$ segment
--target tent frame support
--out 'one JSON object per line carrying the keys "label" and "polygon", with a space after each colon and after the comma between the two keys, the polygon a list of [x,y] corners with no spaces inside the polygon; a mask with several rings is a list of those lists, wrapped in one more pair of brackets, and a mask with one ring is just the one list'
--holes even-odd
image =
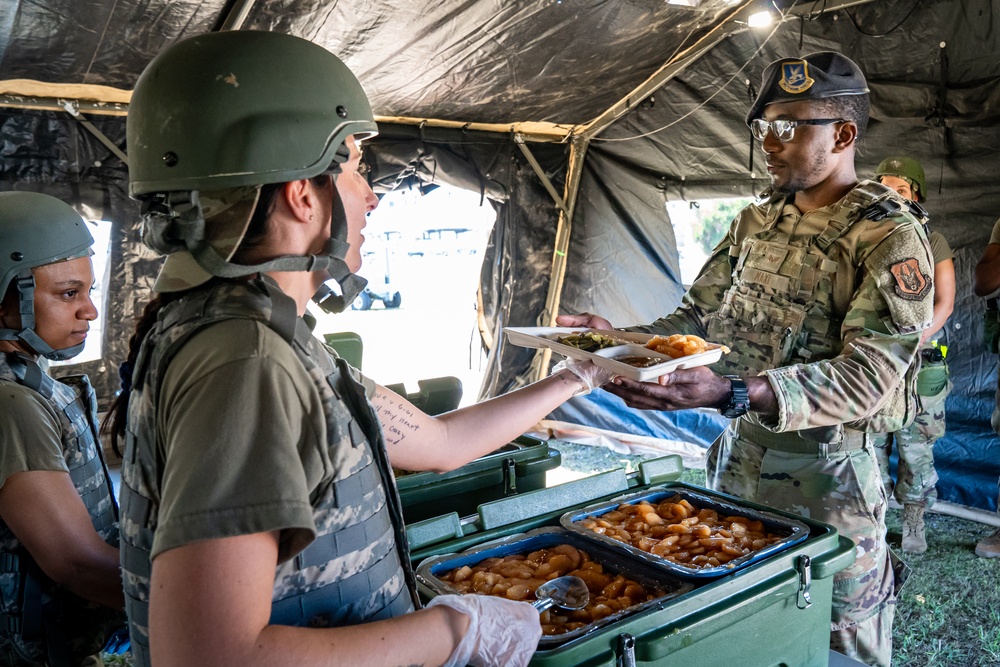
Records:
{"label": "tent frame support", "polygon": [[256,0],[238,0],[230,6],[228,11],[216,31],[223,31],[240,30],[254,5]]}
{"label": "tent frame support", "polygon": [[126,154],[103,133],[80,113],[78,105],[75,101],[64,101],[62,106],[64,110],[72,116],[88,131],[95,137],[128,167],[128,158]]}
{"label": "tent frame support", "polygon": [[522,152],[547,191],[550,195],[561,212],[566,215],[570,214],[569,209],[563,199],[558,193],[547,175],[533,154],[527,146],[524,137],[515,133],[514,138],[515,143]]}
{"label": "tent frame support", "polygon": [[[555,326],[566,272],[568,251],[576,200],[582,178],[584,161],[589,145],[589,139],[579,136],[571,137],[564,197],[566,204],[565,208],[561,207],[556,230],[549,285],[545,306],[537,321],[540,326]],[[551,358],[551,350],[546,348],[537,351],[532,361],[528,375],[533,381],[541,379],[548,375]]]}

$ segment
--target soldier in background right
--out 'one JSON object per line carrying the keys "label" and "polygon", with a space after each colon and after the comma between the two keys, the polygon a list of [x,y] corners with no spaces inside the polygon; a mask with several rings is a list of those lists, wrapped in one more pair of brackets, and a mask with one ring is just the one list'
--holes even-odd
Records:
{"label": "soldier in background right", "polygon": [[[975,269],[974,278],[974,290],[976,295],[986,299],[986,310],[984,314],[984,324],[985,342],[989,351],[995,354],[999,352],[998,339],[1000,339],[1000,310],[998,310],[998,297],[1000,297],[1000,220],[998,220],[993,229],[989,244]],[[975,551],[976,555],[987,558],[1000,558],[1000,529],[978,542]],[[994,430],[1000,435],[1000,387],[998,387],[996,398],[996,407],[993,412],[991,422]],[[1000,507],[1000,498],[997,505]]]}
{"label": "soldier in background right", "polygon": [[[953,311],[955,299],[955,274],[952,250],[944,237],[928,227],[924,218],[934,263],[933,324],[922,333],[920,354],[921,366],[916,383],[918,411],[913,423],[899,431],[874,435],[874,441],[887,497],[895,497],[903,506],[902,551],[922,555],[927,549],[923,513],[937,500],[936,485],[938,477],[934,467],[933,445],[945,432],[945,402],[951,387],[945,360],[947,345],[939,344],[938,337]],[[922,204],[926,199],[926,183],[924,170],[917,160],[906,157],[889,157],[876,168],[875,178],[907,199]],[[897,480],[893,480],[889,471],[889,455],[894,446],[898,456]]]}

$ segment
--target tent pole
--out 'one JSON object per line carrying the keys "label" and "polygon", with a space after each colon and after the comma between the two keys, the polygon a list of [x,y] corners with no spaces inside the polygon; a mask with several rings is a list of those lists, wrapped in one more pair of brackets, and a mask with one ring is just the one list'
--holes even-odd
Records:
{"label": "tent pole", "polygon": [[103,133],[80,113],[76,102],[72,101],[67,101],[63,103],[63,109],[72,116],[87,130],[95,137],[128,167],[128,159],[126,154]]}
{"label": "tent pole", "polygon": [[[556,231],[550,276],[550,282],[544,309],[538,319],[539,326],[556,326],[555,318],[559,311],[562,290],[566,271],[568,251],[576,200],[582,176],[582,169],[589,142],[587,138],[575,136],[570,139],[570,150],[564,196],[565,208],[561,207]],[[551,349],[541,349],[536,352],[529,375],[534,381],[547,377],[551,356]]]}
{"label": "tent pole", "polygon": [[523,136],[519,135],[515,135],[514,140],[539,178],[543,185],[563,214],[568,215],[569,209],[564,201],[557,192],[551,181],[548,177],[539,163],[525,143]]}
{"label": "tent pole", "polygon": [[241,29],[256,0],[236,0],[236,2],[230,5],[228,10],[215,31],[228,31]]}

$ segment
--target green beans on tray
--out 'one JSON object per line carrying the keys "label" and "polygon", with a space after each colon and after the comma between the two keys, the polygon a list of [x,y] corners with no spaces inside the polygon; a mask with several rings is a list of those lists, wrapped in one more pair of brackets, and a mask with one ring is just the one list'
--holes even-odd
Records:
{"label": "green beans on tray", "polygon": [[559,337],[557,342],[589,352],[604,348],[618,346],[625,343],[620,340],[593,332],[586,332],[581,334],[571,334]]}

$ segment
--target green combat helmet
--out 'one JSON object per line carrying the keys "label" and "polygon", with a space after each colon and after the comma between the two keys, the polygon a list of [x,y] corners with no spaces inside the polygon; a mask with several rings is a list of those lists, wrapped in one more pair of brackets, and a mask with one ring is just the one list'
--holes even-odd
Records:
{"label": "green combat helmet", "polygon": [[66,360],[82,352],[85,343],[55,351],[35,333],[34,291],[35,284],[31,269],[58,262],[91,255],[94,240],[81,216],[67,204],[51,196],[32,192],[2,192],[0,198],[0,299],[6,294],[13,282],[19,292],[19,307],[22,330],[0,329],[0,340],[21,341],[37,353],[51,360]]}
{"label": "green combat helmet", "polygon": [[890,157],[882,161],[878,166],[875,172],[875,178],[879,181],[885,175],[898,177],[907,180],[910,184],[917,202],[924,202],[926,198],[926,189],[925,172],[917,160],[907,157]]}
{"label": "green combat helmet", "polygon": [[159,54],[143,71],[133,93],[126,125],[130,165],[130,195],[143,201],[143,241],[156,252],[169,255],[155,286],[159,292],[178,291],[202,284],[212,277],[239,277],[263,271],[326,271],[341,285],[341,297],[326,291],[324,309],[341,310],[364,288],[365,281],[351,273],[344,260],[348,249],[346,218],[334,187],[334,213],[329,246],[320,255],[279,257],[252,267],[229,262],[245,233],[259,186],[336,173],[349,156],[346,137],[364,139],[378,133],[368,98],[355,76],[336,56],[316,44],[287,34],[251,31],[203,34],[177,43]]}

